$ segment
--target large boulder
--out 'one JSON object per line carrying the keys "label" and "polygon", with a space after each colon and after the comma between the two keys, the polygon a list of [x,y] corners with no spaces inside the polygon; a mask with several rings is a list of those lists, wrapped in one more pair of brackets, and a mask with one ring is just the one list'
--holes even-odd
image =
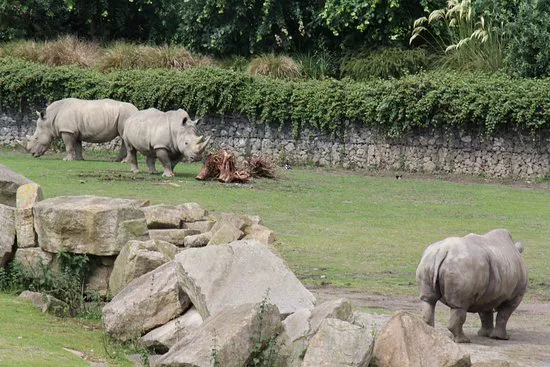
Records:
{"label": "large boulder", "polygon": [[255,240],[267,245],[271,245],[275,241],[276,237],[274,232],[268,228],[262,225],[258,224],[254,224],[245,228],[245,235],[244,239],[249,240]]}
{"label": "large boulder", "polygon": [[376,360],[379,367],[411,367],[415,366],[422,367],[436,366],[455,367],[467,367],[471,365],[470,355],[463,350],[446,335],[425,323],[422,319],[407,312],[399,312],[393,316],[379,334],[376,341],[373,356]]}
{"label": "large boulder", "polygon": [[16,195],[18,187],[25,184],[32,183],[32,181],[1,164],[0,165],[0,204],[16,207]]}
{"label": "large boulder", "polygon": [[1,204],[0,205],[0,268],[2,268],[9,262],[13,255],[14,248],[15,242],[15,221],[14,223],[15,208]]}
{"label": "large boulder", "polygon": [[33,209],[36,203],[44,199],[41,188],[38,184],[32,183],[21,185],[17,190],[16,202],[15,221],[17,240],[17,244],[19,248],[34,247],[38,246],[36,239],[36,233],[34,227],[34,220]]}
{"label": "large boulder", "polygon": [[117,257],[109,280],[109,288],[112,294],[115,295],[134,279],[155,269],[163,264],[173,260],[177,252],[177,246],[164,241],[156,240],[143,241],[131,240],[122,249],[120,253]]}
{"label": "large boulder", "polygon": [[368,367],[372,357],[372,353],[374,342],[374,337],[366,329],[348,322],[332,318],[328,318],[323,321],[314,337],[310,340],[308,348],[303,360],[302,367],[330,367],[335,366],[364,367]]}
{"label": "large boulder", "polygon": [[[218,245],[227,244],[234,241],[238,240],[244,236],[243,232],[231,224],[222,222],[218,222],[213,226],[212,231],[212,235],[207,245]],[[222,224],[218,226],[218,223],[222,223]]]}
{"label": "large boulder", "polygon": [[102,319],[106,332],[113,338],[124,341],[141,336],[153,329],[168,322],[181,314],[191,306],[190,300],[182,290],[177,275],[176,268],[180,266],[177,262],[172,261],[161,266],[156,269],[133,280],[104,307],[102,313]]}
{"label": "large boulder", "polygon": [[63,196],[44,200],[38,203],[34,207],[35,227],[40,247],[52,253],[65,252],[103,256],[117,255],[127,242],[134,239],[143,240],[148,239],[145,219],[141,207],[144,201],[91,196]]}
{"label": "large boulder", "polygon": [[203,323],[203,319],[195,308],[191,307],[185,314],[170,321],[164,325],[152,330],[141,338],[144,345],[158,353],[165,353],[174,345],[181,340],[193,330]]}
{"label": "large boulder", "polygon": [[203,247],[207,245],[212,237],[212,233],[210,232],[206,232],[204,233],[200,233],[195,235],[187,236],[184,239],[184,246],[188,248],[191,247]]}
{"label": "large boulder", "polygon": [[328,318],[334,318],[343,321],[350,322],[353,318],[352,306],[350,300],[340,299],[328,301],[316,306],[313,310],[307,309],[300,310],[288,316],[283,322],[284,331],[279,338],[282,348],[281,353],[287,361],[288,366],[300,366],[303,353],[307,349],[310,338],[317,332],[322,322]]}
{"label": "large boulder", "polygon": [[213,365],[228,367],[240,367],[245,366],[256,343],[264,342],[275,338],[281,327],[280,314],[274,305],[266,304],[260,305],[242,304],[237,306],[230,306],[207,320],[200,326],[192,331],[170,349],[168,353],[152,361],[151,366],[180,366],[209,367]]}
{"label": "large boulder", "polygon": [[307,290],[290,270],[282,259],[269,250],[267,246],[254,241],[236,241],[225,246],[210,246],[186,249],[178,254],[174,260],[180,264],[178,272],[184,292],[188,294],[196,308],[204,319],[216,314],[229,306],[234,306],[247,303],[258,303],[267,298],[269,302],[277,306],[282,315],[288,315],[303,308],[313,309],[315,304],[315,297]]}

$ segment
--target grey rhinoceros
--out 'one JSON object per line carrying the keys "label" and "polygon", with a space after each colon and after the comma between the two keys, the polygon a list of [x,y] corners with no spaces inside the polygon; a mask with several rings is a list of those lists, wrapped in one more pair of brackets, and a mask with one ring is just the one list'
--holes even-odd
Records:
{"label": "grey rhinoceros", "polygon": [[[38,157],[43,155],[49,148],[54,138],[62,138],[66,147],[66,155],[65,160],[82,160],[82,142],[103,143],[110,141],[123,133],[126,119],[138,109],[132,104],[109,99],[93,100],[84,100],[73,98],[67,98],[50,103],[45,112],[38,112],[37,126],[35,132],[32,136],[27,136],[27,148],[33,156]],[[126,148],[122,143],[117,159],[120,162],[126,155]]]}
{"label": "grey rhinoceros", "polygon": [[209,143],[210,138],[204,139],[196,134],[196,125],[200,120],[191,120],[187,112],[181,109],[174,111],[163,112],[153,108],[134,113],[126,122],[123,138],[128,152],[127,160],[131,165],[131,171],[137,174],[138,170],[136,153],[138,151],[147,157],[146,161],[150,173],[156,173],[155,164],[157,157],[164,168],[163,176],[170,177],[174,176],[173,170],[176,165],[184,156],[191,160],[197,159]]}
{"label": "grey rhinoceros", "polygon": [[[451,313],[448,327],[454,337],[454,341],[460,343],[470,342],[462,330],[468,312],[478,313],[481,320],[481,326],[477,335],[500,339],[509,339],[506,328],[509,317],[521,302],[526,291],[528,279],[527,268],[522,256],[523,246],[520,241],[514,244],[511,234],[506,229],[496,229],[484,235],[469,234],[464,237],[450,237],[427,247],[416,270],[416,278],[422,302],[423,319],[433,327],[435,305],[438,300],[450,307]],[[495,325],[493,314],[498,311]]]}

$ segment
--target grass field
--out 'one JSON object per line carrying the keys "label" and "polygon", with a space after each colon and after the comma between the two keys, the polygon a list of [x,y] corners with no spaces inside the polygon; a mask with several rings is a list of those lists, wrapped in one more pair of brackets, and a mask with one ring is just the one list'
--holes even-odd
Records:
{"label": "grass field", "polygon": [[[303,282],[310,285],[326,285],[355,288],[366,292],[397,295],[417,294],[414,272],[426,245],[450,236],[462,236],[468,233],[484,233],[495,228],[508,228],[516,240],[522,240],[526,245],[525,257],[530,271],[530,296],[550,300],[550,191],[541,184],[537,188],[498,183],[481,183],[471,179],[404,178],[369,176],[368,172],[301,168],[285,171],[279,180],[259,179],[248,185],[201,182],[194,179],[201,167],[199,163],[177,165],[175,178],[167,179],[144,172],[134,176],[126,164],[109,162],[107,156],[87,155],[90,160],[78,162],[65,162],[56,154],[36,159],[26,154],[0,150],[0,162],[40,184],[46,197],[87,194],[116,197],[149,199],[153,203],[173,204],[194,201],[213,212],[230,212],[260,215],[266,225],[278,234],[277,250]],[[142,162],[141,170],[147,169]]]}

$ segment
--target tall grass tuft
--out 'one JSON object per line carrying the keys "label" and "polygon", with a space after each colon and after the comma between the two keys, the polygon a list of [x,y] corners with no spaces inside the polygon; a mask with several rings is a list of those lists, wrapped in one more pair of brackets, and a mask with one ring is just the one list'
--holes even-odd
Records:
{"label": "tall grass tuft", "polygon": [[364,81],[381,78],[379,79],[399,78],[406,75],[415,74],[423,70],[427,70],[431,67],[433,60],[425,49],[406,50],[395,48],[386,48],[374,51],[364,51],[356,55],[345,57],[342,61],[340,68],[342,77],[349,77],[355,80]]}
{"label": "tall grass tuft", "polygon": [[321,52],[305,53],[296,55],[295,58],[301,68],[303,74],[306,78],[323,80],[324,79],[337,76],[339,60],[330,52],[324,51],[319,51]]}
{"label": "tall grass tuft", "polygon": [[1,56],[7,56],[19,58],[26,60],[35,62],[39,61],[39,58],[43,44],[40,44],[34,41],[21,40],[19,41],[14,41],[6,43],[2,45],[2,51]]}
{"label": "tall grass tuft", "polygon": [[156,47],[130,44],[126,43],[115,43],[104,51],[97,65],[100,70],[107,71],[112,69],[131,68],[160,68],[183,69],[199,66],[210,66],[214,64],[213,60],[208,57],[200,56],[195,56],[185,49],[181,47],[165,46]]}
{"label": "tall grass tuft", "polygon": [[86,67],[90,67],[94,65],[99,55],[99,46],[97,43],[81,41],[76,37],[68,35],[60,37],[56,40],[51,42],[46,42],[40,50],[39,61],[50,66],[73,65],[77,65]]}
{"label": "tall grass tuft", "polygon": [[[410,43],[419,37],[423,39],[442,54],[441,67],[464,71],[477,71],[493,72],[498,70],[503,66],[506,38],[491,21],[482,16],[478,17],[474,14],[470,0],[449,0],[446,8],[433,11],[429,16],[420,18],[415,21]],[[438,32],[431,32],[427,27],[437,22],[444,22],[443,35]]]}
{"label": "tall grass tuft", "polygon": [[291,58],[283,55],[267,54],[263,54],[252,59],[249,64],[247,70],[250,75],[259,75],[268,76],[281,79],[295,79],[303,77],[300,65]]}

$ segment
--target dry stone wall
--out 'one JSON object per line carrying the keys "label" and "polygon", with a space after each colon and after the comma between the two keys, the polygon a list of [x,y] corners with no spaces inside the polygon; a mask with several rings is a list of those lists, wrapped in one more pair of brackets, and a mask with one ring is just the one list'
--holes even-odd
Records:
{"label": "dry stone wall", "polygon": [[[338,133],[326,134],[312,128],[304,128],[298,138],[294,137],[289,125],[279,131],[277,127],[254,123],[241,116],[227,116],[222,119],[211,117],[205,117],[201,133],[213,136],[213,148],[226,148],[236,152],[242,158],[260,153],[278,163],[303,164],[363,169],[385,169],[412,172],[439,173],[438,172],[496,177],[548,177],[550,173],[550,132],[537,136],[528,136],[512,131],[499,133],[491,137],[487,137],[468,131],[459,131],[455,129],[439,130],[428,129],[410,134],[400,139],[390,139],[368,128],[351,124]],[[0,119],[0,146],[15,146],[17,140],[34,131],[34,117],[30,114],[11,115],[1,114]],[[120,142],[119,138],[108,144],[84,144],[85,149],[99,150],[106,149],[116,151]]]}

